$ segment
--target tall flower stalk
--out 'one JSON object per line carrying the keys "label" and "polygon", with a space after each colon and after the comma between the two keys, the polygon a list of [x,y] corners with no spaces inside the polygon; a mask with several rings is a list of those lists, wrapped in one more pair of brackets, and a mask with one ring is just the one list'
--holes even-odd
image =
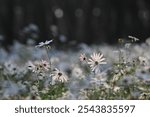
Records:
{"label": "tall flower stalk", "polygon": [[52,66],[51,59],[49,55],[48,50],[51,48],[50,43],[54,42],[52,41],[54,40],[49,40],[48,42],[47,40],[44,42],[40,42],[39,45],[35,46],[36,47],[40,47],[38,48],[44,47],[46,51],[47,56],[49,61],[50,67],[50,72],[52,69],[51,68]]}

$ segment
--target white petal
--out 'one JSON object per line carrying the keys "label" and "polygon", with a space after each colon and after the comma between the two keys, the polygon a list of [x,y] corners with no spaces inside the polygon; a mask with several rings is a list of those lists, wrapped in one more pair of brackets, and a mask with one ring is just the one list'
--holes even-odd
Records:
{"label": "white petal", "polygon": [[102,53],[100,56],[100,60],[103,56],[103,55]]}
{"label": "white petal", "polygon": [[101,58],[103,59],[100,59],[100,62],[105,60],[105,58]]}
{"label": "white petal", "polygon": [[107,64],[107,62],[102,62],[99,64]]}

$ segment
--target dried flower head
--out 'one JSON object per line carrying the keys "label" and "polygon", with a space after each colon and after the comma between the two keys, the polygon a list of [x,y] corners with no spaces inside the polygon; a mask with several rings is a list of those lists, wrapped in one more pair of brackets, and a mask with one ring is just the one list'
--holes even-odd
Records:
{"label": "dried flower head", "polygon": [[66,73],[64,73],[56,68],[55,68],[51,75],[52,79],[52,80],[62,82],[67,82],[68,81],[68,77],[64,74]]}
{"label": "dried flower head", "polygon": [[105,57],[104,59],[103,54],[99,53],[93,53],[91,56],[91,57],[88,62],[88,64],[89,64],[91,69],[93,72],[98,71],[101,64],[106,64]]}

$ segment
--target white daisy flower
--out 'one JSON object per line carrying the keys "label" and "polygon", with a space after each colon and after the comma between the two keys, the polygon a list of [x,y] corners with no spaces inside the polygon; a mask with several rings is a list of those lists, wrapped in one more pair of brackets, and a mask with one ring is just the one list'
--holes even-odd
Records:
{"label": "white daisy flower", "polygon": [[44,70],[48,71],[50,68],[50,66],[48,62],[44,60],[43,61],[42,59],[41,64]]}
{"label": "white daisy flower", "polygon": [[52,43],[53,40],[47,41],[47,40],[44,42],[40,42],[39,45],[35,46],[36,47],[40,47],[38,48],[42,47],[47,46],[51,43]]}
{"label": "white daisy flower", "polygon": [[140,58],[138,58],[140,62],[140,64],[145,66],[148,65],[148,59],[146,57],[140,56],[138,57]]}
{"label": "white daisy flower", "polygon": [[68,77],[62,72],[56,68],[55,69],[52,73],[51,76],[52,76],[52,80],[62,82],[67,82],[68,81]]}
{"label": "white daisy flower", "polygon": [[28,69],[35,73],[40,73],[44,71],[48,71],[50,68],[50,66],[48,62],[44,60],[40,61],[35,61],[33,64],[30,60],[28,63]]}
{"label": "white daisy flower", "polygon": [[79,58],[81,62],[88,60],[87,59],[86,55],[83,53],[79,55],[81,56]]}
{"label": "white daisy flower", "polygon": [[30,60],[27,64],[28,69],[32,71],[36,70],[35,69],[35,66]]}
{"label": "white daisy flower", "polygon": [[101,64],[106,64],[105,57],[104,59],[103,54],[99,53],[93,53],[91,56],[91,57],[88,62],[88,64],[89,64],[92,71],[95,72],[99,72],[100,69],[99,68]]}
{"label": "white daisy flower", "polygon": [[139,39],[135,37],[131,36],[128,36],[128,38],[130,38],[132,42],[136,42],[140,40]]}
{"label": "white daisy flower", "polygon": [[34,73],[40,73],[41,69],[40,70],[39,62],[37,61],[33,62],[29,61],[27,64],[29,70],[30,70]]}

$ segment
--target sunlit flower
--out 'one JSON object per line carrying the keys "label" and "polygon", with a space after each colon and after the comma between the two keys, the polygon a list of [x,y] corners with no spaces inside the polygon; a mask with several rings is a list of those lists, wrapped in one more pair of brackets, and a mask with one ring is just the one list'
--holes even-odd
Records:
{"label": "sunlit flower", "polygon": [[95,72],[99,71],[100,69],[99,68],[101,64],[106,64],[105,57],[104,59],[103,54],[99,53],[93,53],[91,56],[91,57],[88,62],[88,64],[89,64],[92,71]]}
{"label": "sunlit flower", "polygon": [[27,64],[28,69],[34,72],[35,70],[35,66],[30,60]]}
{"label": "sunlit flower", "polygon": [[52,79],[52,80],[62,82],[67,82],[68,81],[68,77],[62,72],[56,68],[55,69],[51,75]]}
{"label": "sunlit flower", "polygon": [[50,66],[48,62],[43,60],[42,59],[41,64],[44,70],[48,71],[50,68]]}
{"label": "sunlit flower", "polygon": [[83,53],[79,55],[81,56],[79,58],[81,62],[88,60],[87,59],[86,55]]}
{"label": "sunlit flower", "polygon": [[41,69],[39,68],[41,68],[38,61],[33,62],[29,61],[27,65],[29,70],[33,72],[34,73],[40,73]]}
{"label": "sunlit flower", "polygon": [[139,39],[135,37],[131,36],[128,36],[128,38],[130,38],[132,42],[136,42],[140,40]]}
{"label": "sunlit flower", "polygon": [[140,56],[139,59],[141,65],[147,65],[148,63],[148,61],[146,57]]}
{"label": "sunlit flower", "polygon": [[48,71],[50,68],[50,66],[48,62],[43,60],[41,61],[36,61],[32,63],[30,60],[28,63],[28,69],[35,73],[40,73],[44,71]]}
{"label": "sunlit flower", "polygon": [[47,41],[47,40],[44,42],[40,42],[39,45],[35,46],[36,47],[42,47],[47,46],[51,43],[52,43],[53,40]]}

